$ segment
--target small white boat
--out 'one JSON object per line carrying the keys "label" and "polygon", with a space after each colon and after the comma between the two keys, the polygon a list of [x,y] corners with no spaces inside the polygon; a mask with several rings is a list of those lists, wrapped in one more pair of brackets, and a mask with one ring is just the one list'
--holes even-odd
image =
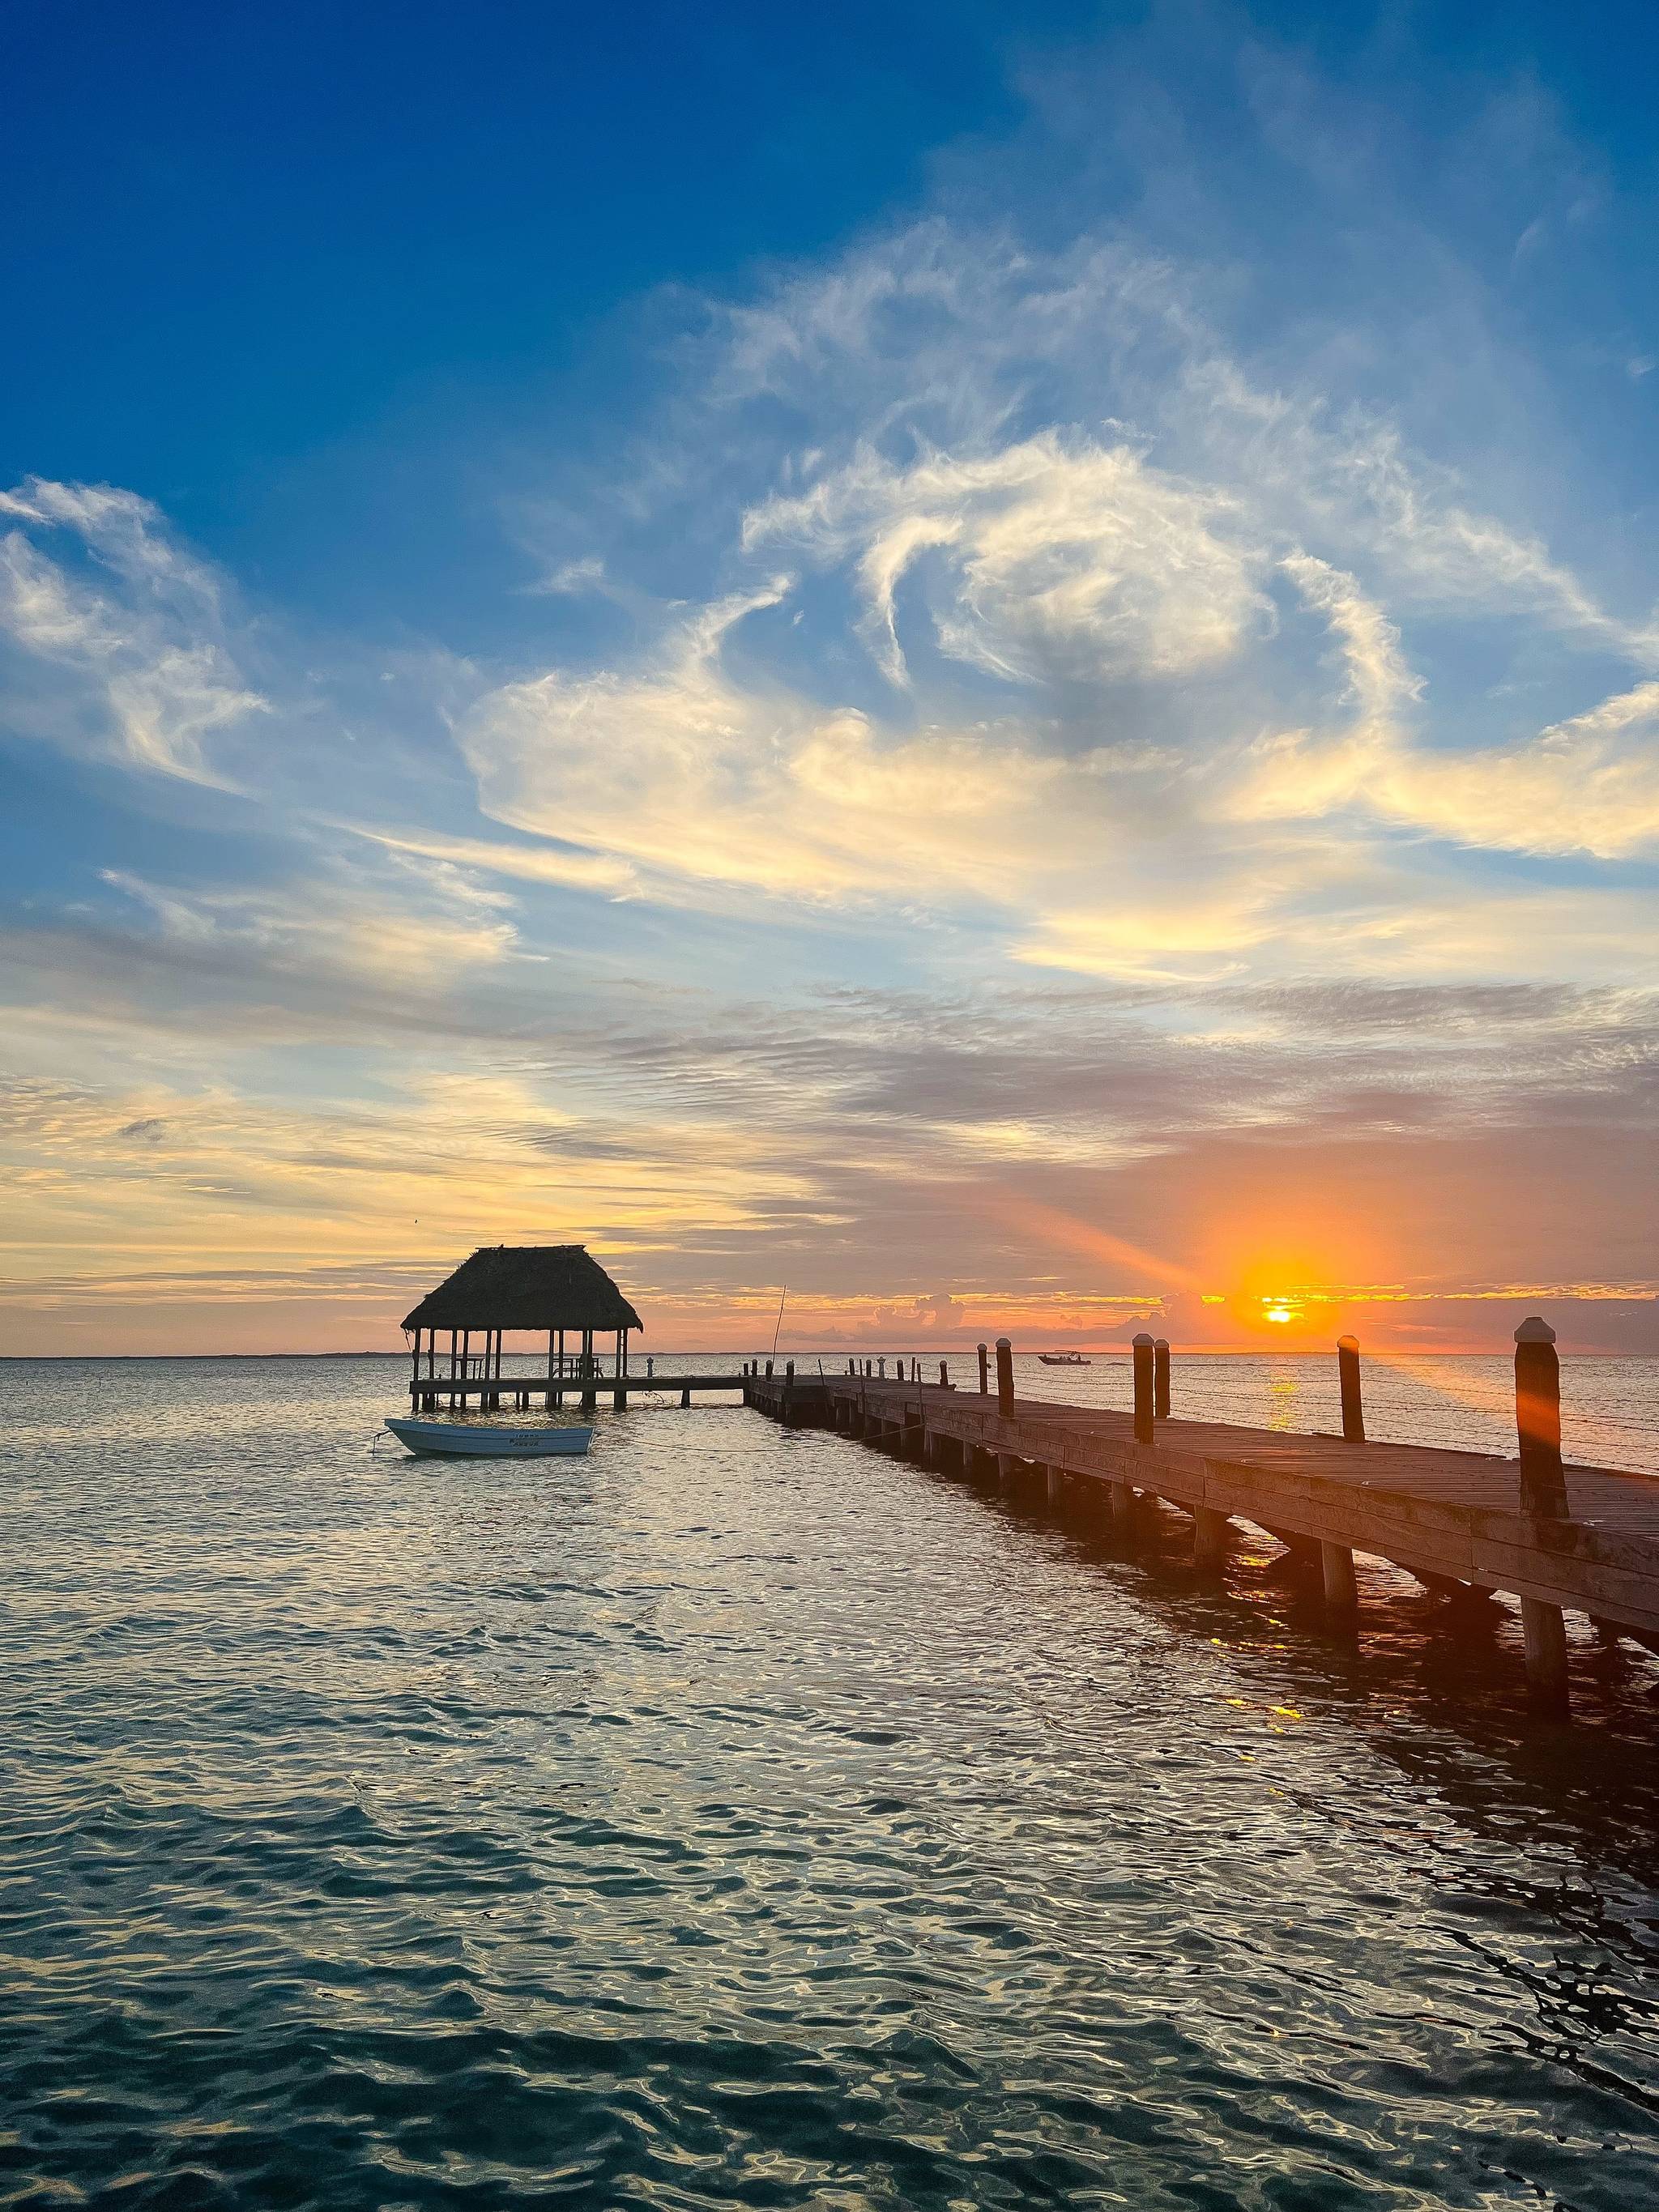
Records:
{"label": "small white boat", "polygon": [[412,1452],[426,1455],[456,1455],[507,1458],[586,1455],[593,1431],[590,1425],[512,1427],[387,1416],[384,1426]]}

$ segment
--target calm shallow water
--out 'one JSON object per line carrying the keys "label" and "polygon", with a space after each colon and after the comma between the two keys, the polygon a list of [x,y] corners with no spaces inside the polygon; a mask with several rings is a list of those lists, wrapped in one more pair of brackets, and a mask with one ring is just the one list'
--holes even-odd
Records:
{"label": "calm shallow water", "polygon": [[[1192,1584],[1174,1539],[1132,1564],[969,1491],[824,1434],[787,1435],[735,1407],[602,1413],[592,1458],[564,1468],[412,1462],[367,1446],[402,1376],[380,1360],[8,1365],[0,1628],[0,2203],[768,2206],[1650,2207],[1659,2199],[1659,1760],[1650,1661],[1577,1645],[1573,1729],[1528,1719],[1512,1622],[1461,1641],[1402,1577],[1372,1575],[1358,1638],[1326,1633],[1246,1546],[1221,1593]],[[1612,1361],[1607,1392],[1640,1442],[1653,1368]]]}

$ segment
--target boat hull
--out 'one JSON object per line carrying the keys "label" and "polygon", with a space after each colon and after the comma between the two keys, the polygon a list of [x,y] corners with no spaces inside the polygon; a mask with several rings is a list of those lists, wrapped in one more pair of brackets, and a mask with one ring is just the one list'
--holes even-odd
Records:
{"label": "boat hull", "polygon": [[387,1417],[384,1426],[412,1452],[427,1455],[459,1455],[508,1458],[584,1455],[587,1451],[592,1433],[592,1427],[578,1425],[516,1428]]}

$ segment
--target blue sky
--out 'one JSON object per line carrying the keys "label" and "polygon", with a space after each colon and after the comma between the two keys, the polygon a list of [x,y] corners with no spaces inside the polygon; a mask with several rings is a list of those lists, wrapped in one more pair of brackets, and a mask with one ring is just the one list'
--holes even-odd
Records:
{"label": "blue sky", "polygon": [[1586,1345],[1653,1342],[1651,1071],[1659,757],[1652,18],[1638,11],[896,6],[811,15],[650,7],[602,21],[544,9],[14,9],[0,33],[15,125],[0,149],[10,333],[0,360],[0,696],[9,1016],[0,1141],[18,1196],[9,1322],[20,1350],[385,1341],[410,1288],[475,1241],[578,1237],[613,1255],[669,1340],[737,1342],[785,1279],[824,1340],[894,1329],[1112,1339],[1148,1311],[1189,1341],[1254,1340],[1267,1298],[1318,1341],[1346,1325],[1408,1347],[1498,1340],[1535,1303]]}

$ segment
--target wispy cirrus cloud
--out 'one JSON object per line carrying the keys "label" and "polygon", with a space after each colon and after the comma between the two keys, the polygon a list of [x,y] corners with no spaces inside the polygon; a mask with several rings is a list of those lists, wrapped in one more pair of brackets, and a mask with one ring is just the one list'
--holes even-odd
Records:
{"label": "wispy cirrus cloud", "polygon": [[231,781],[214,759],[214,739],[265,709],[268,702],[243,678],[226,637],[219,579],[177,544],[154,505],[130,492],[106,486],[65,485],[34,478],[0,497],[0,520],[13,525],[0,536],[0,650],[10,647],[14,726],[43,740],[194,783],[229,787]]}

